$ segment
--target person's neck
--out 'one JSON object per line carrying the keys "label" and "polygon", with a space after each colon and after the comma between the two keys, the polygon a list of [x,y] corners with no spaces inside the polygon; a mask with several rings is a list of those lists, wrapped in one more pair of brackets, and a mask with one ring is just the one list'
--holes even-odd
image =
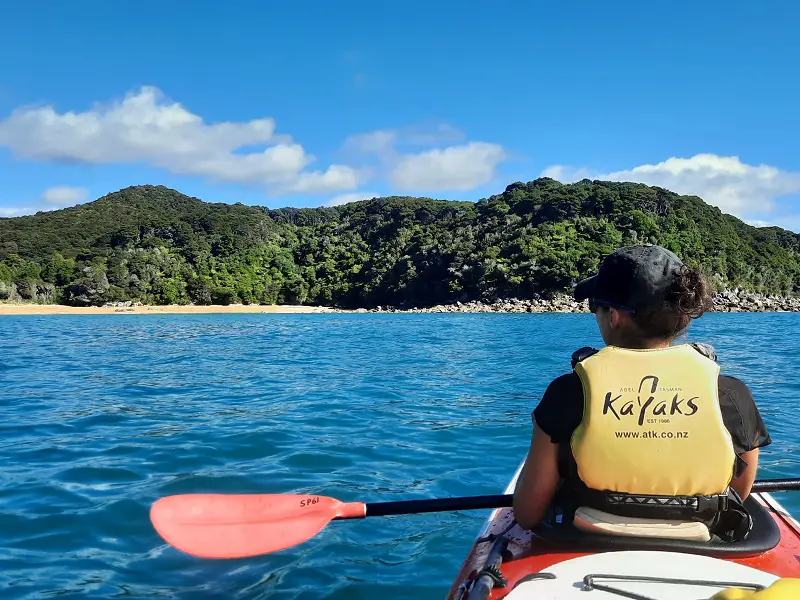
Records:
{"label": "person's neck", "polygon": [[638,349],[660,349],[669,347],[672,341],[668,339],[654,338],[656,339],[630,340],[616,340],[610,344],[621,348]]}

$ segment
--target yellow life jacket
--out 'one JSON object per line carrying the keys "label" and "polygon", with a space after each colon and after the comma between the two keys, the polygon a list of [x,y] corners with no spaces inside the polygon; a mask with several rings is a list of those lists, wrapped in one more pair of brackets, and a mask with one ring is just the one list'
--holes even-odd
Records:
{"label": "yellow life jacket", "polygon": [[653,350],[637,350],[608,346],[576,364],[574,368],[582,383],[584,395],[584,418],[571,437],[571,447],[580,479],[589,489],[633,495],[668,496],[705,496],[725,494],[733,475],[736,457],[730,434],[723,423],[718,394],[719,365],[687,344]]}

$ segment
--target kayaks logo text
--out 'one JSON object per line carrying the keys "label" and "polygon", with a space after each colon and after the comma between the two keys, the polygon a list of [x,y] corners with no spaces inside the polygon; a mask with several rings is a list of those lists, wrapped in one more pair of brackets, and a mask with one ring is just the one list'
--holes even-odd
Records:
{"label": "kayaks logo text", "polygon": [[624,417],[633,416],[637,417],[638,425],[642,426],[647,418],[653,419],[661,417],[664,422],[669,422],[668,417],[676,415],[693,416],[698,410],[698,405],[694,402],[699,397],[681,398],[679,393],[675,393],[671,399],[655,397],[657,392],[671,391],[676,388],[659,388],[659,381],[658,377],[650,375],[643,378],[638,387],[638,391],[632,388],[622,388],[622,392],[637,392],[636,399],[622,400],[623,393],[614,396],[614,392],[607,392],[603,407],[603,415],[610,413],[620,421]]}

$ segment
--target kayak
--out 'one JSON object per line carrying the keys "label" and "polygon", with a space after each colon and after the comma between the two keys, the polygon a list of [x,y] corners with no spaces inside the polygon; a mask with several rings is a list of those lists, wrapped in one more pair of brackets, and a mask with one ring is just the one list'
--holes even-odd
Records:
{"label": "kayak", "polygon": [[[753,529],[745,541],[733,543],[684,539],[646,538],[593,533],[562,525],[541,525],[533,531],[524,530],[515,523],[513,508],[498,508],[491,513],[474,542],[447,596],[447,600],[482,600],[503,598],[507,600],[609,600],[623,598],[646,600],[710,598],[718,593],[731,594],[741,589],[743,595],[720,595],[725,598],[754,598],[800,598],[800,581],[792,578],[800,578],[800,524],[768,492],[750,494],[745,504],[753,519]],[[513,494],[521,464],[506,489],[505,494]]]}

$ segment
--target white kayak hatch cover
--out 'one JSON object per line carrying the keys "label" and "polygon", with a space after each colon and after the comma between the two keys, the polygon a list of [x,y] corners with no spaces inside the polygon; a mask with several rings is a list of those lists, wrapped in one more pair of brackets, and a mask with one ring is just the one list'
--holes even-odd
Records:
{"label": "white kayak hatch cover", "polygon": [[658,551],[622,551],[595,554],[563,561],[544,570],[550,577],[537,577],[522,581],[506,596],[507,600],[613,600],[622,598],[648,600],[670,600],[692,598],[709,598],[726,588],[764,589],[779,579],[773,574],[735,563],[706,556]]}

